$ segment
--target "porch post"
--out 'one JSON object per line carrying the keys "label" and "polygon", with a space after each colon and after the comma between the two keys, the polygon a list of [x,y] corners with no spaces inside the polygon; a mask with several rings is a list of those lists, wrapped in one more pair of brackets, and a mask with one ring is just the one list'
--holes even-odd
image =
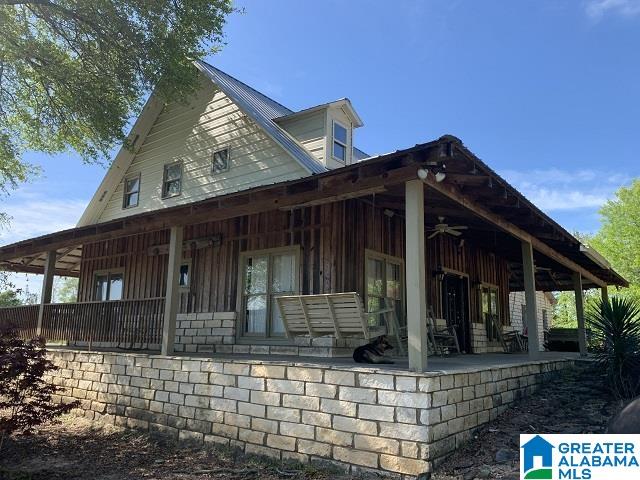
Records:
{"label": "porch post", "polygon": [[539,342],[536,297],[535,270],[533,256],[533,249],[531,243],[524,241],[521,243],[522,249],[523,271],[525,292],[526,312],[526,317],[528,341],[528,350],[530,359],[537,359],[539,356]]}
{"label": "porch post", "polygon": [[424,183],[417,179],[406,182],[405,186],[406,222],[405,226],[406,246],[406,266],[405,270],[406,282],[407,311],[408,357],[410,370],[417,372],[426,371],[427,365],[426,297],[424,210]]}
{"label": "porch post", "polygon": [[42,330],[45,304],[51,303],[52,297],[52,292],[56,260],[57,258],[57,251],[47,251],[45,262],[43,276],[43,281],[37,322],[36,333],[37,337],[42,335]]}
{"label": "porch post", "polygon": [[183,234],[183,227],[179,226],[172,226],[170,232],[169,255],[167,273],[164,312],[163,331],[161,351],[161,355],[171,355],[174,351],[175,332],[179,298],[179,272],[182,254]]}
{"label": "porch post", "polygon": [[579,351],[581,356],[585,356],[587,353],[586,332],[585,328],[584,307],[584,299],[581,275],[578,271],[572,274],[574,288],[577,322],[578,324],[578,335]]}
{"label": "porch post", "polygon": [[609,301],[608,288],[605,284],[605,286],[601,287],[601,298],[603,303],[608,303]]}

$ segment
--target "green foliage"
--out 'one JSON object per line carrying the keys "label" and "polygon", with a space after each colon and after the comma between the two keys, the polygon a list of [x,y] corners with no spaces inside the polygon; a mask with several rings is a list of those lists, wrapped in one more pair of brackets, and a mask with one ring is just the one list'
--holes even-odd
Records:
{"label": "green foliage", "polygon": [[198,86],[198,76],[191,60],[215,51],[222,45],[225,18],[232,11],[231,0],[24,0],[0,0],[0,122],[0,191],[15,186],[33,174],[34,169],[20,160],[23,150],[30,149],[53,153],[74,149],[86,161],[98,161],[107,157],[114,144],[124,140],[128,120],[140,110],[142,102],[154,87],[162,100],[181,100],[194,92]]}
{"label": "green foliage", "polygon": [[607,202],[600,210],[602,226],[598,233],[588,243],[610,261],[614,269],[626,278],[630,283],[630,288],[619,290],[619,294],[640,300],[640,179],[636,179],[630,186],[620,188],[616,193],[615,198]]}
{"label": "green foliage", "polygon": [[22,304],[22,302],[19,297],[17,292],[14,290],[7,290],[0,292],[0,307],[5,307],[18,306]]}
{"label": "green foliage", "polygon": [[61,277],[54,280],[53,295],[54,301],[57,303],[73,303],[77,301],[78,283],[78,278],[70,277]]}
{"label": "green foliage", "polygon": [[592,330],[592,347],[600,365],[607,374],[612,391],[618,398],[627,399],[635,397],[640,391],[640,303],[634,299],[620,296],[613,296],[609,302],[599,300],[592,303],[585,313],[586,326]]}

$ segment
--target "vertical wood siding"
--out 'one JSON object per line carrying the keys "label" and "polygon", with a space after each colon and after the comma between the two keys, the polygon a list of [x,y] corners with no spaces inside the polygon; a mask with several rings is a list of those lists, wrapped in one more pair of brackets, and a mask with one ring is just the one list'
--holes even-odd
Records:
{"label": "vertical wood siding", "polygon": [[[220,246],[185,250],[184,259],[191,259],[191,288],[181,293],[181,312],[233,311],[236,307],[239,259],[241,252],[300,245],[301,253],[300,281],[302,293],[309,294],[354,291],[365,294],[365,249],[404,259],[404,220],[399,216],[389,217],[371,203],[360,200],[348,200],[340,202],[288,211],[275,211],[185,227],[185,240],[221,235]],[[165,295],[167,255],[148,255],[150,246],[168,244],[168,230],[84,245],[81,269],[79,301],[92,300],[94,272],[107,269],[123,268],[125,272],[125,298],[149,298]],[[498,255],[476,247],[468,239],[461,248],[458,239],[443,234],[427,241],[426,263],[428,300],[436,309],[436,315],[441,315],[440,302],[441,294],[440,285],[432,273],[441,267],[469,275],[471,319],[478,319],[478,286],[482,281],[500,287],[502,322],[508,324],[508,286],[509,274],[507,261]]]}

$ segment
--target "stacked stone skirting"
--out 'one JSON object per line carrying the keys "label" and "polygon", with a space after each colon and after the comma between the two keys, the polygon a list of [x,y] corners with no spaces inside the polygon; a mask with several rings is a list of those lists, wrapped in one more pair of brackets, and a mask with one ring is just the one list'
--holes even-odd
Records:
{"label": "stacked stone skirting", "polygon": [[[337,339],[333,337],[296,337],[292,340],[295,344],[277,345],[238,344],[236,336],[236,312],[216,312],[214,313],[200,313],[178,314],[176,322],[176,333],[174,349],[176,352],[197,353],[286,355],[324,357],[348,357],[352,356],[354,348],[366,342],[363,338],[353,338]],[[112,348],[117,345],[96,345],[97,347]]]}
{"label": "stacked stone skirting", "polygon": [[537,362],[519,366],[480,369],[454,374],[429,373],[425,374],[369,368],[356,368],[276,362],[184,358],[122,353],[94,354],[69,350],[56,350],[49,355],[60,368],[50,380],[67,389],[58,401],[80,400],[83,414],[90,418],[172,436],[177,439],[228,445],[249,453],[304,462],[329,462],[352,473],[374,471],[398,478],[415,478],[429,472],[432,466],[469,439],[476,428],[497,417],[515,400],[536,390],[553,372],[572,366],[572,361]]}

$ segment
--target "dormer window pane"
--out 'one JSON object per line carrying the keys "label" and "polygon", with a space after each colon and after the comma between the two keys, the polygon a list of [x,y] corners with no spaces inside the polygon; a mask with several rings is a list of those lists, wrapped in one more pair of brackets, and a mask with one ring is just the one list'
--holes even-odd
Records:
{"label": "dormer window pane", "polygon": [[347,154],[347,130],[345,127],[334,121],[333,124],[333,151],[332,153],[334,158],[343,162],[346,162]]}
{"label": "dormer window pane", "polygon": [[123,200],[123,208],[133,207],[137,206],[139,201],[140,181],[140,176],[138,176],[125,180]]}
{"label": "dormer window pane", "polygon": [[347,129],[345,128],[341,125],[336,122],[334,122],[334,139],[339,142],[343,144],[347,144]]}
{"label": "dormer window pane", "polygon": [[179,195],[181,192],[182,163],[172,163],[164,166],[164,172],[162,194],[163,198],[171,197]]}

